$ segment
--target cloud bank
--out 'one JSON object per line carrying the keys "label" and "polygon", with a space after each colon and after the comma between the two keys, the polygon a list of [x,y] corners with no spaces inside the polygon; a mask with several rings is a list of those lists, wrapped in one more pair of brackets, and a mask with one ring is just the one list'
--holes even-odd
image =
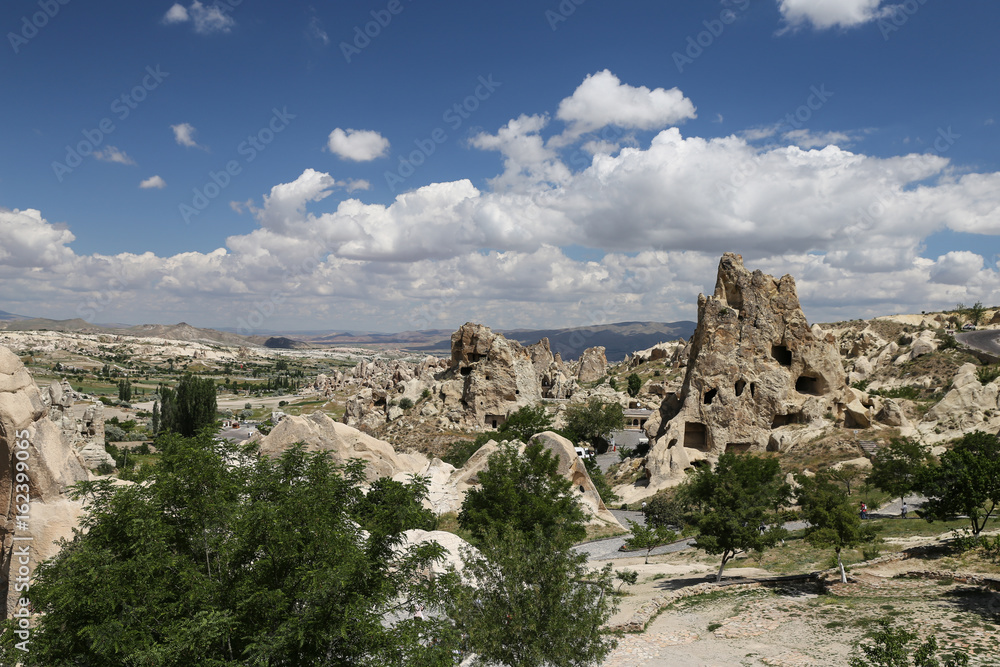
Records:
{"label": "cloud bank", "polygon": [[[503,169],[484,186],[465,179],[427,184],[379,205],[348,194],[368,186],[311,168],[246,204],[233,205],[252,216],[254,227],[209,253],[80,255],[73,250],[74,235],[66,227],[46,220],[39,210],[0,211],[0,278],[7,310],[29,314],[121,321],[190,321],[251,331],[327,327],[387,330],[452,327],[470,319],[501,327],[571,326],[613,321],[694,319],[697,293],[713,289],[717,259],[725,250],[743,253],[749,267],[795,276],[807,314],[813,322],[948,307],[958,302],[1000,302],[1000,274],[994,261],[969,250],[923,258],[926,237],[942,231],[1000,235],[1000,173],[958,173],[948,159],[932,153],[877,157],[810,140],[760,147],[740,135],[712,138],[684,135],[676,124],[694,116],[695,107],[682,93],[625,85],[609,72],[597,72],[559,105],[555,114],[526,114],[471,139],[471,149],[497,153]],[[343,130],[335,146],[349,159],[375,158],[389,143],[375,131]]]}

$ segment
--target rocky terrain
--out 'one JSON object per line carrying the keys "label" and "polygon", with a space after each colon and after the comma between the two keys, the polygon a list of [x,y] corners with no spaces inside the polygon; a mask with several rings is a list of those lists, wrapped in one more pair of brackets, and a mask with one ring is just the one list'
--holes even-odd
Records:
{"label": "rocky terrain", "polygon": [[[525,344],[474,322],[452,331],[448,356],[395,355],[361,348],[302,349],[282,344],[275,348],[201,340],[74,331],[0,330],[0,454],[8,467],[0,473],[0,498],[5,498],[0,577],[10,598],[15,537],[31,538],[34,564],[53,554],[56,539],[70,536],[83,508],[65,494],[68,487],[114,459],[105,449],[105,424],[110,415],[136,419],[136,410],[108,407],[80,385],[103,367],[155,390],[157,369],[215,376],[228,387],[219,404],[252,415],[254,424],[273,414],[273,429],[255,434],[263,454],[271,456],[300,441],[339,460],[363,459],[370,478],[426,476],[429,480],[428,506],[440,516],[456,512],[498,443],[488,442],[460,468],[440,460],[446,444],[499,428],[511,413],[524,406],[545,406],[556,429],[564,427],[566,407],[596,397],[632,410],[649,407],[643,428],[651,446],[627,452],[607,475],[624,502],[633,504],[684,479],[693,466],[711,465],[725,451],[773,452],[789,471],[870,464],[867,454],[894,437],[906,436],[942,452],[951,440],[974,430],[1000,431],[1000,360],[962,345],[950,334],[971,319],[968,312],[954,311],[810,325],[801,307],[792,276],[777,278],[745,268],[739,255],[726,254],[720,262],[714,293],[699,298],[697,327],[689,340],[661,340],[612,364],[603,345],[588,346],[577,360],[566,361],[547,338]],[[808,601],[763,594],[746,607],[716,601],[701,607],[695,620],[667,611],[640,637],[627,637],[607,665],[734,664],[754,654],[752,665],[831,664],[849,654],[849,644],[835,641],[803,650],[802,638],[820,631]],[[549,431],[534,437],[560,458],[560,473],[570,480],[594,527],[623,531],[600,497],[571,441]],[[261,391],[234,388],[283,363],[311,373],[297,392],[261,396]],[[30,521],[19,525],[15,456],[20,442],[28,442]],[[919,590],[927,620],[951,632],[933,586],[894,586],[906,600],[907,589]],[[980,329],[1000,328],[1000,309],[981,312]],[[851,582],[866,595],[884,583],[875,569],[872,578]],[[663,556],[670,577],[715,569],[714,563],[674,572],[671,557]],[[638,375],[642,386],[635,397],[625,392],[630,375]],[[453,562],[461,540],[444,536]],[[665,648],[684,645],[686,653],[665,652]],[[431,534],[414,534],[411,540],[437,539]],[[914,611],[917,603],[888,601]],[[840,597],[860,599],[851,588]]]}

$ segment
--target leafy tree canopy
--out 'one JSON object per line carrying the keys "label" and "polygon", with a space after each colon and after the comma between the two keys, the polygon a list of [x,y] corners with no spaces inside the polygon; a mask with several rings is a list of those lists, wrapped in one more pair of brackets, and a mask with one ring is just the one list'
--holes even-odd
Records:
{"label": "leafy tree canopy", "polygon": [[[53,667],[80,665],[234,666],[239,665],[447,665],[458,637],[439,611],[444,596],[437,584],[418,575],[443,552],[437,544],[406,546],[401,530],[410,522],[385,511],[384,504],[403,496],[406,503],[423,497],[421,484],[380,486],[378,497],[367,502],[361,489],[365,481],[362,464],[337,465],[324,453],[307,453],[297,446],[273,460],[202,435],[192,439],[169,435],[161,439],[162,456],[146,484],[115,487],[105,480],[79,484],[77,494],[86,500],[88,511],[77,534],[55,557],[39,566],[30,594],[33,608],[40,613],[26,664]],[[412,618],[405,610],[417,603],[428,607],[427,619]],[[364,533],[363,523],[377,528]]]}
{"label": "leafy tree canopy", "polygon": [[633,373],[628,376],[627,380],[628,384],[627,391],[630,397],[636,397],[641,389],[643,382],[640,376],[635,373]]}
{"label": "leafy tree canopy", "polygon": [[926,465],[929,455],[925,447],[906,438],[893,438],[889,445],[878,450],[872,461],[872,468],[866,481],[892,496],[902,499],[907,494],[916,490],[920,476]]}
{"label": "leafy tree canopy", "polygon": [[[781,526],[778,510],[790,498],[790,486],[782,481],[780,466],[777,459],[745,454],[724,453],[720,456],[714,469],[700,468],[690,481],[686,493],[699,512],[696,522],[700,533],[694,545],[710,554],[723,556],[716,580],[720,581],[726,563],[740,552],[763,551],[773,546],[787,534]],[[764,531],[759,530],[761,525],[766,526]]]}
{"label": "leafy tree canopy", "polygon": [[834,481],[834,477],[828,473],[820,473],[813,477],[798,475],[797,480],[800,485],[797,496],[805,518],[809,523],[805,533],[806,541],[821,546],[832,546],[835,550],[842,581],[846,583],[846,575],[841,558],[842,548],[853,548],[875,539],[875,528],[871,523],[862,521],[859,513],[849,499],[845,491]]}
{"label": "leafy tree canopy", "polygon": [[977,431],[966,435],[949,451],[942,455],[939,466],[931,466],[925,470],[920,485],[923,493],[929,498],[922,508],[927,520],[954,518],[963,515],[969,518],[974,535],[979,535],[1000,502],[1000,441],[996,435]]}
{"label": "leafy tree canopy", "polygon": [[567,422],[566,431],[570,438],[577,442],[585,441],[595,445],[606,445],[609,436],[612,431],[624,428],[624,411],[620,404],[612,402],[606,402],[598,397],[591,397],[586,404],[572,404],[567,408],[566,415]]}
{"label": "leafy tree canopy", "polygon": [[657,547],[673,541],[678,535],[663,525],[654,527],[628,520],[631,535],[625,542],[626,547],[633,549],[646,550],[645,564],[648,564],[648,560],[652,550]]}
{"label": "leafy tree canopy", "polygon": [[514,439],[524,443],[528,442],[532,436],[545,431],[551,430],[552,422],[544,406],[524,406],[509,415],[505,423],[498,428],[497,433],[501,440],[507,440]]}
{"label": "leafy tree canopy", "polygon": [[181,378],[175,390],[160,386],[160,421],[162,430],[171,431],[187,437],[192,437],[201,430],[214,424],[217,407],[217,392],[215,382],[210,378],[200,378],[189,374]]}
{"label": "leafy tree canopy", "polygon": [[537,525],[556,541],[569,544],[585,538],[584,514],[572,492],[571,482],[558,473],[559,457],[536,442],[526,446],[522,455],[514,444],[503,445],[488,458],[488,468],[478,474],[480,485],[467,493],[459,515],[459,524],[481,541],[491,529],[497,530],[504,524],[521,533],[532,533]]}
{"label": "leafy tree canopy", "polygon": [[477,666],[504,665],[511,667],[581,667],[600,664],[617,643],[613,636],[601,632],[600,627],[616,612],[617,602],[612,592],[614,576],[611,563],[595,573],[588,568],[586,556],[557,541],[540,525],[525,533],[509,526],[488,527],[481,540],[478,551],[468,549],[463,555],[465,580],[477,582],[459,587],[449,607],[449,614],[457,620],[459,630],[467,634],[470,646],[478,654]]}

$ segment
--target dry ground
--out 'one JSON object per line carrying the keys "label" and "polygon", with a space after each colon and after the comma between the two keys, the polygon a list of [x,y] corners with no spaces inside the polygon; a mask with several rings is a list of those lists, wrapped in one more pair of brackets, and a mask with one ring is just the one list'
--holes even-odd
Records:
{"label": "dry ground", "polygon": [[[855,645],[878,618],[888,617],[924,638],[935,634],[944,656],[959,648],[971,654],[970,665],[1000,665],[1000,594],[947,579],[939,580],[906,577],[912,571],[941,570],[964,572],[982,570],[997,578],[996,568],[974,558],[956,557],[945,549],[927,556],[865,567],[860,565],[853,567],[848,584],[839,584],[839,578],[831,579],[825,589],[812,584],[781,585],[741,591],[725,589],[672,603],[650,622],[643,634],[625,634],[602,667],[728,667],[733,665],[794,667],[805,665],[845,667],[855,653]],[[718,561],[695,551],[654,557],[648,566],[638,557],[615,560],[616,570],[625,567],[639,571],[639,584],[631,588],[612,624],[623,622],[642,604],[668,590],[703,582],[714,574]],[[751,567],[726,570],[726,576],[765,577],[772,573]]]}

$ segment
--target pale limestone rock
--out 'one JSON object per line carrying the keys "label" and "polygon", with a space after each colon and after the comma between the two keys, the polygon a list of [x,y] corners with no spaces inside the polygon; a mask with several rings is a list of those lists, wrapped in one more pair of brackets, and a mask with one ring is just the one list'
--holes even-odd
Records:
{"label": "pale limestone rock", "polygon": [[541,445],[559,457],[558,473],[569,479],[573,486],[574,493],[587,513],[591,516],[591,523],[600,523],[625,530],[611,512],[607,509],[599,495],[587,471],[584,463],[576,453],[573,443],[564,437],[549,431],[532,436],[531,441]]}
{"label": "pale limestone rock", "polygon": [[691,340],[687,371],[679,396],[668,396],[660,406],[661,418],[657,432],[646,432],[656,438],[647,460],[649,487],[633,489],[615,489],[629,501],[683,480],[685,468],[700,457],[712,461],[728,450],[762,452],[781,439],[775,437],[783,430],[794,433],[803,424],[817,423],[826,427],[825,414],[841,415],[847,390],[846,375],[837,348],[825,331],[814,333],[801,310],[792,276],[777,278],[744,269],[741,256],[727,253],[720,262],[715,293],[710,297],[700,296],[698,326]]}
{"label": "pale limestone rock", "polygon": [[952,387],[942,400],[928,411],[924,421],[932,421],[945,422],[960,429],[982,428],[984,411],[998,409],[998,393],[1000,389],[994,381],[984,386],[977,377],[977,367],[969,362],[960,368],[953,379]]}
{"label": "pale limestone rock", "polygon": [[[47,418],[47,408],[38,389],[20,361],[8,348],[0,346],[0,511],[0,542],[2,549],[0,560],[0,581],[3,581],[5,614],[13,612],[13,603],[20,595],[13,588],[12,566],[19,567],[11,558],[15,534],[20,537],[30,537],[32,567],[57,553],[56,541],[62,538],[71,538],[82,510],[80,503],[70,500],[66,494],[67,488],[77,482],[90,479],[86,467],[58,426]],[[25,504],[18,496],[16,461],[23,461],[27,467],[30,509],[27,529],[18,529],[15,520],[20,513],[17,506]]]}
{"label": "pale limestone rock", "polygon": [[872,463],[870,459],[866,457],[859,457],[857,458],[838,462],[831,465],[831,469],[835,470],[839,470],[846,466],[854,467],[863,470],[870,470],[872,467]]}
{"label": "pale limestone rock", "polygon": [[587,348],[580,357],[577,379],[580,383],[588,383],[597,381],[605,377],[607,373],[608,365],[605,347],[601,346]]}
{"label": "pale limestone rock", "polygon": [[870,409],[862,404],[860,400],[855,399],[849,402],[844,408],[845,414],[845,425],[847,428],[866,429],[871,427],[872,417]]}

